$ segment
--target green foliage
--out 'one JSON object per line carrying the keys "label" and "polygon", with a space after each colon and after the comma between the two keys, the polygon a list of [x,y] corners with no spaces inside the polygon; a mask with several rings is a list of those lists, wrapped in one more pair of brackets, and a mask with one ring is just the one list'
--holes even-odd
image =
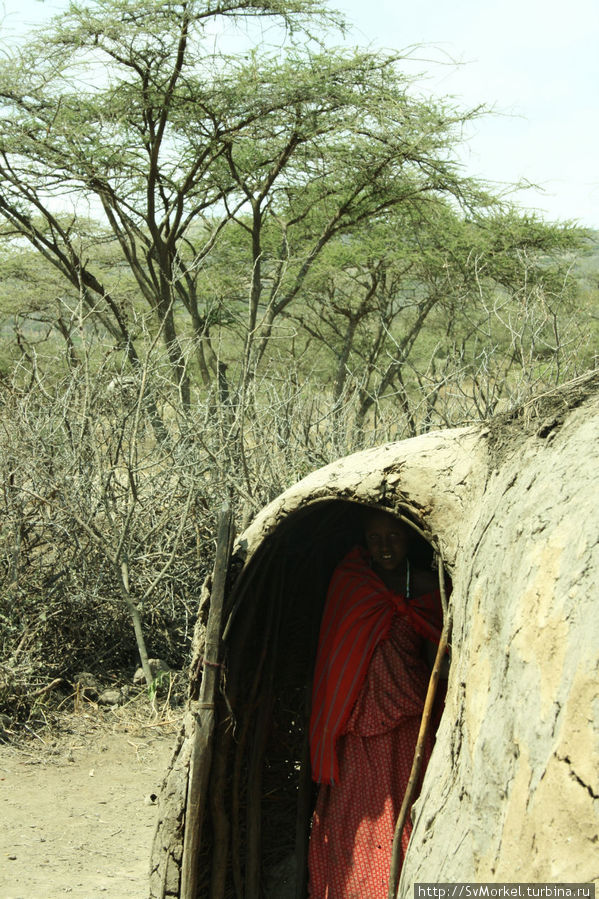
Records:
{"label": "green foliage", "polygon": [[[453,145],[465,121],[472,116],[446,104],[416,99],[395,55],[318,48],[316,42],[288,43],[278,50],[250,47],[236,54],[225,53],[206,32],[210,19],[266,15],[308,33],[331,18],[315,2],[289,4],[159,4],[149,10],[132,1],[71,7],[50,32],[1,66],[0,87],[5,111],[0,150],[0,211],[12,232],[26,237],[81,295],[88,311],[101,309],[114,339],[126,345],[132,366],[140,364],[137,343],[126,309],[131,299],[116,291],[89,251],[77,213],[69,219],[54,212],[57,200],[90,198],[101,211],[150,319],[148,327],[161,335],[170,361],[173,381],[189,406],[195,376],[207,386],[219,370],[210,340],[215,308],[222,323],[223,302],[206,304],[200,294],[205,266],[214,272],[225,230],[246,234],[236,266],[246,291],[244,319],[231,310],[242,355],[241,385],[263,360],[276,320],[299,298],[306,278],[327,243],[401,207],[416,211],[432,197],[448,195],[464,206],[486,206],[494,200],[479,186],[462,177],[452,157]],[[183,348],[188,339],[198,343],[197,368],[188,368]]]}

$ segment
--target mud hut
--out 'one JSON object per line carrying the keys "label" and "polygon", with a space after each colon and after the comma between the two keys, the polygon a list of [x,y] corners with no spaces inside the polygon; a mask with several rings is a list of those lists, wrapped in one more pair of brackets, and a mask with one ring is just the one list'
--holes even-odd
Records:
{"label": "mud hut", "polygon": [[408,897],[415,882],[597,882],[599,878],[599,377],[596,373],[526,405],[510,416],[483,426],[432,433],[356,454],[308,475],[265,508],[235,543],[230,557],[226,519],[221,532],[214,583],[206,583],[195,634],[188,715],[161,794],[161,812],[151,859],[151,898],[244,899],[306,897],[306,840],[313,798],[305,733],[310,679],[323,601],[333,567],[355,538],[361,504],[410,517],[453,578],[450,608],[452,660],[445,708],[420,796],[413,810],[414,827],[397,894]]}

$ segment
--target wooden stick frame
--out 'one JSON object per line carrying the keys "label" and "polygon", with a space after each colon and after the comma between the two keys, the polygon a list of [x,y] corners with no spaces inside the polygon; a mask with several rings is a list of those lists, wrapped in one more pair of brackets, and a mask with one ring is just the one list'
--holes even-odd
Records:
{"label": "wooden stick frame", "polygon": [[[202,840],[202,830],[209,799],[208,782],[212,763],[216,692],[220,681],[220,661],[225,587],[233,540],[232,510],[226,503],[221,510],[217,534],[217,545],[205,642],[199,700],[190,704],[192,744],[185,803],[185,825],[181,872],[180,899],[196,899],[199,880],[198,865]],[[430,678],[411,773],[395,828],[387,899],[396,899],[402,860],[401,836],[412,802],[422,767],[425,746],[431,723],[433,707],[443,659],[448,645],[450,622],[445,586],[444,564],[440,548],[409,515],[411,510],[405,509],[406,514],[385,508],[358,503],[363,507],[385,512],[400,520],[431,545],[437,556],[439,584],[443,613],[444,624],[432,672]],[[250,865],[251,895],[255,894],[258,872]],[[301,877],[297,896],[305,884]]]}
{"label": "wooden stick frame", "polygon": [[411,772],[395,828],[387,899],[396,899],[402,862],[402,850],[401,839],[406,820],[411,806],[415,790],[421,771],[425,745],[430,729],[432,714],[442,663],[448,644],[450,629],[450,618],[445,587],[445,573],[442,554],[437,546],[439,588],[443,612],[443,626],[432,671],[429,682]]}
{"label": "wooden stick frame", "polygon": [[226,579],[233,538],[233,516],[231,507],[227,502],[221,509],[217,533],[217,544],[213,575],[211,596],[205,641],[201,686],[198,701],[191,704],[192,749],[189,769],[185,813],[185,824],[181,876],[180,899],[196,899],[198,878],[198,864],[203,822],[208,799],[208,784],[212,754],[212,738],[215,722],[215,696],[219,681],[220,665],[220,650],[223,610]]}

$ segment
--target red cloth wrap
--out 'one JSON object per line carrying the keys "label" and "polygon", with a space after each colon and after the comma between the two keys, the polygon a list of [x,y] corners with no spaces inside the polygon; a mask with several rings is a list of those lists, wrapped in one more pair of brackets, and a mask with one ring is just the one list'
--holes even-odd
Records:
{"label": "red cloth wrap", "polygon": [[387,637],[394,614],[398,613],[408,619],[415,631],[428,639],[438,642],[442,626],[438,591],[408,600],[389,590],[370,566],[367,551],[361,547],[354,547],[335,569],[330,583],[321,624],[313,685],[310,727],[310,742],[312,777],[318,783],[334,784],[339,776],[335,742],[342,733],[364,681],[373,652],[379,642]]}

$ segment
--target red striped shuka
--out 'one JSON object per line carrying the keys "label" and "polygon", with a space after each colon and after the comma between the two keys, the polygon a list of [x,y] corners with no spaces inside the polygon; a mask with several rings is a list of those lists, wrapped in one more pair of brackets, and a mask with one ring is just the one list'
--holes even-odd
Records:
{"label": "red striped shuka", "polygon": [[[338,566],[331,579],[321,627],[315,671],[310,736],[313,778],[321,784],[312,821],[308,862],[310,899],[386,899],[395,824],[410,773],[429,676],[423,653],[424,638],[439,641],[441,613],[438,593],[407,599],[390,591],[370,567],[367,551],[356,547]],[[411,821],[406,820],[401,841],[405,853],[411,833]],[[432,737],[423,749],[425,766],[432,748]]]}
{"label": "red striped shuka", "polygon": [[377,646],[388,637],[393,617],[397,614],[405,618],[414,631],[426,639],[439,642],[442,622],[438,591],[408,600],[390,591],[370,566],[367,550],[357,545],[335,569],[330,583],[321,624],[313,684],[310,729],[312,779],[321,784],[336,784],[339,775],[336,744],[343,731],[364,682],[373,653]]}

